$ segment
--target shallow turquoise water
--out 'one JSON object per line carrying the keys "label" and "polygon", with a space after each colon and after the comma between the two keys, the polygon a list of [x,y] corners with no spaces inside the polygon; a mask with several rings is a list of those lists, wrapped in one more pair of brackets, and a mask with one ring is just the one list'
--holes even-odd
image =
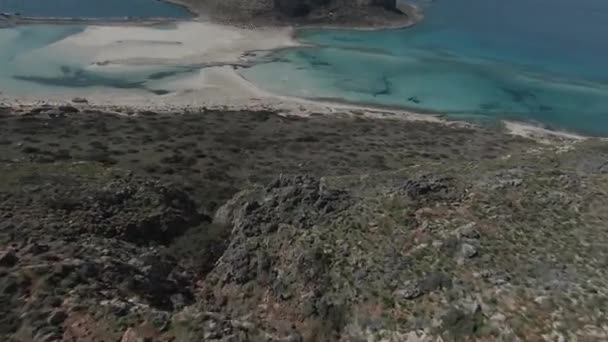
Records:
{"label": "shallow turquoise water", "polygon": [[184,7],[158,0],[48,0],[0,0],[0,12],[18,13],[23,16],[30,17],[85,18],[109,19],[130,17],[131,18],[154,18],[158,17],[169,18],[189,18],[193,15]]}
{"label": "shallow turquoise water", "polygon": [[337,30],[304,30],[299,32],[299,38],[318,47],[283,50],[271,56],[270,61],[243,71],[244,76],[274,92],[312,98],[334,98],[354,102],[398,106],[420,110],[444,113],[450,117],[477,120],[501,118],[531,121],[554,128],[596,135],[608,135],[608,44],[605,38],[608,34],[608,2],[601,0],[582,0],[575,3],[563,0],[438,0],[431,3],[421,3],[427,16],[422,23],[411,29],[368,32]]}
{"label": "shallow turquoise water", "polygon": [[[184,66],[144,65],[116,70],[94,69],[89,68],[89,60],[81,57],[78,51],[65,51],[47,48],[54,43],[84,30],[87,26],[79,25],[21,25],[16,27],[0,29],[0,93],[19,96],[53,96],[66,90],[76,88],[82,90],[87,88],[100,87],[124,89],[142,89],[161,94],[163,81],[177,74],[190,72],[197,68]],[[170,28],[171,24],[157,27],[163,29]]]}

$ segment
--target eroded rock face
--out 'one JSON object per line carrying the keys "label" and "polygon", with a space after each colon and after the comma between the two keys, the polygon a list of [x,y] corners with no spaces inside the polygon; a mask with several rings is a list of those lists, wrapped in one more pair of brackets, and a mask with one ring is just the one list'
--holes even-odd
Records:
{"label": "eroded rock face", "polygon": [[397,8],[397,5],[396,0],[373,0],[372,3],[374,5],[381,6],[389,10],[393,10]]}
{"label": "eroded rock face", "polygon": [[[265,291],[285,305],[292,302],[295,313],[304,317],[320,310],[319,316],[324,319],[332,315],[335,310],[330,294],[331,283],[330,268],[334,257],[333,253],[323,248],[323,241],[319,238],[327,232],[328,226],[322,227],[323,223],[332,221],[352,203],[349,194],[343,191],[327,187],[322,180],[308,176],[299,176],[287,177],[281,176],[264,188],[240,194],[219,210],[215,220],[215,224],[232,224],[232,233],[229,246],[208,277],[209,283],[220,291],[241,291],[250,284],[259,284],[249,296],[253,298]],[[246,303],[232,302],[238,312],[252,303],[256,303],[255,299],[246,299]],[[302,301],[298,300],[299,294],[311,291],[312,297]]]}
{"label": "eroded rock face", "polygon": [[367,7],[381,7],[391,11],[396,9],[396,0],[221,0],[207,0],[206,3],[217,11],[219,9],[223,12],[222,15],[231,17],[225,12],[240,13],[251,15],[258,15],[266,13],[273,13],[281,14],[287,17],[296,18],[305,17],[314,12],[316,17],[330,17],[337,13],[345,13]]}
{"label": "eroded rock face", "polygon": [[351,7],[380,6],[391,10],[396,8],[396,0],[353,0],[349,1],[333,0],[274,0],[274,7],[282,13],[287,15],[296,17],[305,16],[314,10],[324,6],[328,6],[328,11],[332,11],[338,9]]}
{"label": "eroded rock face", "polygon": [[332,0],[274,0],[274,4],[275,8],[286,15],[298,17],[307,15],[311,12],[313,8],[329,4]]}

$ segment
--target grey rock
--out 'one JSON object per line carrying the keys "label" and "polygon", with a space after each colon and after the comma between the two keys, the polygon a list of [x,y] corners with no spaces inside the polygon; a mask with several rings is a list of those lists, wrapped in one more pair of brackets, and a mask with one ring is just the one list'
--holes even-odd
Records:
{"label": "grey rock", "polygon": [[170,298],[174,308],[177,310],[184,308],[186,305],[186,299],[183,294],[179,293],[173,294]]}
{"label": "grey rock", "polygon": [[460,252],[461,256],[467,259],[469,259],[477,256],[478,254],[478,249],[474,245],[467,243],[463,243],[461,246]]}
{"label": "grey rock", "polygon": [[388,10],[395,10],[397,7],[397,1],[395,0],[372,0],[372,5],[379,6],[381,6]]}
{"label": "grey rock", "polygon": [[287,342],[302,342],[303,340],[302,335],[297,332],[291,332],[293,333],[289,334],[285,340]]}
{"label": "grey rock", "polygon": [[213,331],[206,331],[205,333],[204,331],[203,337],[205,341],[216,340],[221,337],[221,334],[219,332]]}
{"label": "grey rock", "polygon": [[425,293],[427,293],[441,289],[447,289],[452,287],[452,281],[451,277],[447,274],[442,272],[432,272],[427,274],[424,278],[420,280],[418,285],[421,290]]}
{"label": "grey rock", "polygon": [[411,179],[405,182],[402,189],[410,199],[418,201],[441,200],[455,200],[461,196],[460,191],[454,185],[454,179],[450,177],[441,177],[434,175],[423,175],[423,176]]}
{"label": "grey rock", "polygon": [[447,274],[440,272],[431,272],[423,278],[417,281],[408,281],[398,290],[394,292],[394,295],[399,298],[409,300],[414,299],[431,292],[441,289],[450,288],[452,285],[452,280]]}
{"label": "grey rock", "polygon": [[417,298],[423,295],[424,294],[422,290],[420,288],[417,282],[412,281],[408,281],[401,289],[395,291],[394,294],[396,297],[409,300]]}
{"label": "grey rock", "polygon": [[457,228],[456,233],[459,238],[478,239],[482,236],[481,235],[479,231],[475,228],[476,226],[476,222],[472,222]]}
{"label": "grey rock", "polygon": [[15,265],[16,265],[19,260],[18,256],[17,256],[13,250],[6,250],[8,251],[0,252],[0,266],[7,267],[11,267]]}

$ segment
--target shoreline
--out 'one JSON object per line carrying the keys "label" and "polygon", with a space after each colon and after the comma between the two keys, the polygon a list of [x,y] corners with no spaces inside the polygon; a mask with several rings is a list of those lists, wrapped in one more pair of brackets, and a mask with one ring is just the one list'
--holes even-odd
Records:
{"label": "shoreline", "polygon": [[[2,264],[0,283],[5,290],[5,332],[8,339],[115,341],[190,341],[223,340],[318,341],[320,336],[331,336],[327,341],[424,341],[456,336],[463,339],[498,340],[533,337],[542,341],[547,324],[563,324],[562,316],[548,323],[546,315],[533,315],[548,304],[552,310],[586,318],[560,331],[560,336],[607,337],[596,303],[606,291],[606,276],[601,273],[608,235],[604,227],[607,198],[608,144],[598,141],[576,144],[563,140],[543,145],[533,140],[512,136],[497,127],[453,128],[438,123],[368,119],[340,114],[299,118],[268,111],[195,110],[191,112],[109,112],[77,103],[73,107],[18,109],[0,108],[0,200]],[[333,310],[309,310],[339,304],[338,318]],[[362,317],[371,317],[373,322],[360,323]],[[415,334],[423,329],[431,335]]]}
{"label": "shoreline", "polygon": [[[441,113],[428,112],[396,106],[354,103],[340,99],[326,98],[303,98],[272,93],[248,80],[233,67],[236,63],[245,65],[252,54],[267,53],[281,49],[292,48],[305,45],[297,39],[296,30],[304,28],[324,28],[318,25],[296,26],[272,26],[263,28],[247,29],[225,24],[197,21],[201,16],[185,21],[168,20],[111,21],[100,21],[103,25],[90,24],[88,31],[67,38],[51,45],[58,50],[63,50],[67,47],[89,50],[100,49],[90,42],[96,42],[104,47],[90,64],[98,68],[116,68],[143,65],[150,62],[145,56],[156,55],[152,52],[146,53],[148,39],[153,39],[157,32],[146,32],[152,24],[175,22],[176,26],[174,37],[170,34],[162,41],[169,42],[184,36],[200,36],[206,34],[216,39],[223,36],[233,44],[229,47],[214,45],[193,48],[194,42],[185,41],[183,51],[172,51],[154,61],[154,65],[184,65],[191,63],[208,66],[178,79],[168,80],[169,92],[165,95],[154,95],[143,89],[117,89],[106,87],[93,87],[82,89],[63,88],[55,94],[44,96],[21,96],[0,92],[0,104],[4,102],[10,105],[37,107],[47,104],[65,104],[75,97],[85,97],[90,101],[90,105],[105,108],[115,108],[127,107],[138,110],[170,111],[189,110],[196,108],[249,110],[268,110],[300,116],[308,116],[313,113],[329,115],[340,112],[348,114],[361,113],[368,117],[431,121],[450,125],[473,126],[477,124],[456,120],[446,120]],[[551,136],[576,140],[591,138],[568,132],[556,131],[540,127],[533,124],[502,120],[505,129],[513,134],[534,138]],[[106,48],[119,38],[137,43],[130,53],[123,52],[123,47]],[[179,0],[169,0],[185,7],[187,2]],[[351,27],[339,27],[325,26],[334,29],[354,29]],[[422,13],[413,5],[407,5],[417,11],[422,19]],[[386,29],[382,28],[358,28],[363,30]],[[194,9],[188,8],[192,13],[199,13]],[[409,26],[420,21],[414,19]],[[135,39],[125,39],[132,34]],[[117,25],[121,30],[113,30]]]}
{"label": "shoreline", "polygon": [[[308,99],[274,94],[266,91],[253,84],[235,72],[233,74],[234,80],[239,79],[243,90],[249,91],[258,95],[245,100],[232,98],[228,101],[221,101],[214,103],[205,102],[201,103],[181,101],[178,96],[171,101],[161,100],[144,104],[135,97],[112,98],[111,96],[93,96],[85,98],[87,103],[78,103],[69,98],[57,99],[47,99],[12,98],[0,97],[0,110],[4,106],[25,112],[36,108],[66,106],[73,106],[79,108],[99,109],[116,115],[131,115],[135,113],[149,111],[164,114],[180,112],[185,113],[211,111],[271,111],[283,116],[293,116],[307,118],[319,115],[337,117],[360,117],[372,119],[387,119],[433,123],[453,128],[464,127],[472,129],[482,128],[482,125],[460,120],[446,120],[441,113],[422,113],[395,107],[390,108],[345,102],[338,99]],[[496,120],[502,127],[501,131],[507,134],[527,138],[549,146],[558,143],[572,144],[590,139],[607,141],[608,138],[588,136],[566,131],[554,130],[542,127],[529,122],[509,120]]]}
{"label": "shoreline", "polygon": [[[446,120],[441,113],[427,112],[396,106],[382,106],[374,104],[353,103],[339,99],[315,98],[304,98],[275,94],[248,80],[232,64],[246,64],[253,57],[279,49],[290,48],[303,45],[295,38],[295,28],[271,28],[250,30],[212,23],[187,21],[176,23],[176,29],[159,31],[153,28],[127,25],[113,26],[92,26],[82,32],[49,45],[47,51],[85,51],[90,54],[89,59],[84,61],[85,69],[115,72],[119,69],[152,63],[145,56],[155,55],[157,59],[152,61],[153,65],[164,66],[186,65],[196,63],[209,66],[183,75],[155,81],[147,88],[122,89],[106,87],[68,88],[56,88],[50,94],[21,96],[4,91],[0,95],[0,103],[25,107],[39,107],[45,104],[68,105],[74,97],[85,97],[91,106],[114,109],[159,111],[163,112],[188,111],[198,108],[226,110],[263,110],[299,116],[348,114],[376,118],[390,118],[419,121],[428,121],[457,126],[477,126],[472,123],[456,120]],[[505,129],[515,134],[534,138],[552,136],[579,140],[584,137],[572,133],[547,130],[528,123],[515,125],[505,121]],[[210,43],[201,45],[188,40],[188,36],[200,38],[206,35]],[[180,41],[177,47],[160,51],[156,47]],[[163,95],[153,95],[150,91],[160,86],[169,93]],[[230,40],[230,44],[215,44],[211,41]],[[127,50],[122,43],[114,43],[128,41],[133,45]]]}

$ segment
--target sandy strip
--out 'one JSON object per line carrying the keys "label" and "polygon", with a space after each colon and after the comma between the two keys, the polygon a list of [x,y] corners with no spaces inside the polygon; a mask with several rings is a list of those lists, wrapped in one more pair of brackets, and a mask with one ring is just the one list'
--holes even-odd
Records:
{"label": "sandy strip", "polygon": [[306,117],[313,114],[334,115],[355,115],[373,118],[388,118],[442,123],[458,126],[470,126],[466,123],[445,121],[436,116],[401,110],[386,110],[368,106],[363,106],[327,101],[317,101],[273,94],[262,89],[242,78],[231,66],[203,68],[198,73],[163,84],[163,88],[170,90],[170,94],[159,96],[151,95],[148,91],[134,89],[90,88],[83,90],[58,91],[55,95],[45,98],[27,96],[15,97],[0,97],[0,103],[27,108],[40,106],[44,104],[59,105],[70,103],[74,97],[85,97],[88,101],[87,106],[101,107],[113,110],[150,110],[161,112],[195,111],[204,108],[214,110],[267,110],[289,115]]}
{"label": "sandy strip", "polygon": [[290,27],[280,28],[269,28],[254,30],[249,30],[223,25],[206,22],[189,21],[176,23],[174,28],[163,29],[155,27],[135,26],[88,26],[83,32],[68,37],[51,45],[47,48],[49,53],[64,52],[72,52],[76,54],[84,54],[90,64],[157,64],[176,65],[203,64],[216,62],[235,63],[242,61],[243,54],[248,51],[259,50],[270,50],[289,47],[298,46],[298,42],[292,38],[293,31]]}
{"label": "sandy strip", "polygon": [[506,131],[511,134],[536,140],[543,143],[552,144],[557,140],[582,141],[588,139],[589,137],[572,133],[560,131],[555,131],[525,123],[512,121],[503,121]]}
{"label": "sandy strip", "polygon": [[[205,68],[193,75],[175,80],[163,86],[173,93],[156,97],[145,90],[121,90],[109,88],[95,88],[82,91],[61,92],[51,98],[45,99],[37,97],[0,97],[0,106],[4,103],[8,105],[29,108],[45,104],[60,105],[70,103],[73,97],[85,97],[88,101],[87,106],[99,107],[119,113],[131,111],[152,110],[158,112],[198,111],[204,108],[212,110],[249,110],[253,111],[264,110],[305,117],[315,114],[330,115],[356,115],[370,118],[407,120],[433,122],[458,127],[475,127],[475,125],[467,122],[445,120],[437,116],[396,109],[387,110],[371,106],[365,106],[325,101],[318,101],[274,94],[266,91],[241,77],[231,66]],[[569,144],[585,140],[590,137],[567,132],[554,131],[526,123],[511,121],[504,121],[505,131],[510,134],[535,140],[545,144],[552,145],[564,143]]]}

